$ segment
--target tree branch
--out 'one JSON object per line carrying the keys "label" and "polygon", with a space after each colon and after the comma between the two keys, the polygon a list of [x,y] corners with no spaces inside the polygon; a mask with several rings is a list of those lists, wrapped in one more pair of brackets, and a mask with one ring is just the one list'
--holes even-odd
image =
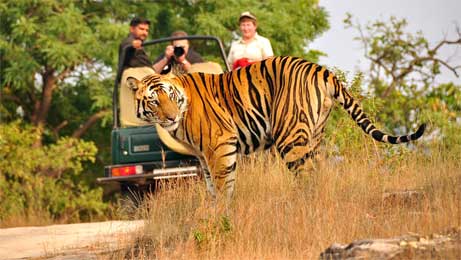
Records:
{"label": "tree branch", "polygon": [[435,59],[439,62],[454,73],[456,77],[459,77],[458,71],[456,70],[461,68],[461,65],[455,66],[451,66],[446,62],[442,60],[438,59]]}
{"label": "tree branch", "polygon": [[63,80],[73,71],[74,67],[75,66],[73,66],[66,68],[66,69],[57,75],[56,78],[61,81]]}
{"label": "tree branch", "polygon": [[68,121],[66,120],[65,120],[62,122],[52,130],[53,134],[57,137],[58,137],[58,134],[61,129],[68,125]]}
{"label": "tree branch", "polygon": [[22,106],[24,107],[25,103],[24,105],[23,99],[22,101],[18,96],[15,96],[8,94],[3,93],[2,95],[3,99],[12,101],[16,103],[17,105]]}
{"label": "tree branch", "polygon": [[461,38],[457,39],[459,40],[452,41],[444,40],[437,44],[433,49],[429,50],[432,53],[436,53],[440,47],[441,49],[441,47],[446,44],[447,45],[461,44]]}
{"label": "tree branch", "polygon": [[80,138],[88,129],[94,125],[97,121],[105,116],[111,112],[111,110],[110,109],[106,109],[98,112],[89,117],[87,121],[83,124],[76,130],[74,132],[72,135],[72,137],[76,138]]}
{"label": "tree branch", "polygon": [[381,57],[376,58],[372,58],[371,56],[366,55],[366,59],[367,58],[373,62],[374,62],[380,66],[378,67],[380,67],[386,71],[389,75],[393,75],[393,70],[388,68],[383,64],[381,60],[382,58],[383,57],[379,58]]}

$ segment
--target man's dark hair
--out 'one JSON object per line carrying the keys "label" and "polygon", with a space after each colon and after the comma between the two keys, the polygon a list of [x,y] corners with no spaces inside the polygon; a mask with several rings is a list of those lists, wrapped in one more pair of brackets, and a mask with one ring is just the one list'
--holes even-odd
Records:
{"label": "man's dark hair", "polygon": [[130,25],[130,26],[134,27],[140,24],[146,24],[150,25],[150,21],[148,19],[141,17],[135,17],[131,20]]}

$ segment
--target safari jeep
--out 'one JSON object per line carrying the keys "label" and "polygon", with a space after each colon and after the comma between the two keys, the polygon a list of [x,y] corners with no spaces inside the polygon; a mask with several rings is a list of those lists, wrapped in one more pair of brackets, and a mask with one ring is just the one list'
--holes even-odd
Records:
{"label": "safari jeep", "polygon": [[[198,176],[201,170],[198,160],[194,157],[177,153],[171,150],[162,142],[154,125],[147,125],[142,122],[132,123],[140,119],[135,118],[133,96],[131,91],[119,88],[122,75],[122,63],[120,61],[114,86],[113,97],[113,129],[111,134],[112,164],[105,166],[105,176],[96,180],[100,183],[120,183],[121,192],[127,195],[141,195],[146,191],[153,191],[158,180],[178,178],[186,178]],[[188,36],[186,37],[173,37],[144,41],[143,45],[149,57],[153,59],[164,52],[165,47],[174,40],[188,39],[192,48],[201,55],[206,62],[192,65],[190,72],[222,73],[224,68],[229,70],[222,42],[215,36]],[[124,60],[125,54],[124,50],[119,60]]]}

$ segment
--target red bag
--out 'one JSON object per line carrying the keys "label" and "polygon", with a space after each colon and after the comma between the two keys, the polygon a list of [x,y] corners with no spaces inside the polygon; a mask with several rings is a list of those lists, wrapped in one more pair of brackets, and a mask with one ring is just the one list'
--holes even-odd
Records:
{"label": "red bag", "polygon": [[242,58],[237,60],[233,63],[233,70],[247,66],[255,62],[251,62],[246,58]]}

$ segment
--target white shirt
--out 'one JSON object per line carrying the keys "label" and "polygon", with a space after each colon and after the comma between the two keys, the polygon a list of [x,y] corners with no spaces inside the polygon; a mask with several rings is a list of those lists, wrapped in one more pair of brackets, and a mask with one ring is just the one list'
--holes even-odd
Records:
{"label": "white shirt", "polygon": [[251,42],[245,43],[242,39],[232,42],[228,57],[228,60],[231,66],[231,68],[236,60],[243,58],[247,58],[250,62],[259,61],[265,59],[274,55],[269,39],[264,37],[260,36],[256,33],[255,37]]}

